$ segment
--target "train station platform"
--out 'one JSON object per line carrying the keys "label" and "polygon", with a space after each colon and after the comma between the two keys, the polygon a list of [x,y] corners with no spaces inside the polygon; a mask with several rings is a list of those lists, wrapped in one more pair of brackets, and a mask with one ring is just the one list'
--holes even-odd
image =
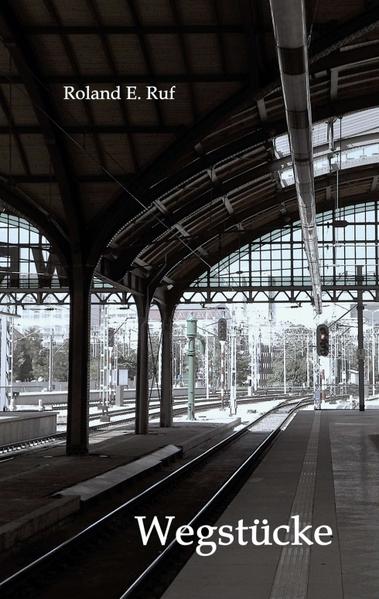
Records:
{"label": "train station platform", "polygon": [[[258,599],[376,599],[379,595],[379,572],[377,566],[379,559],[379,410],[370,410],[365,412],[336,410],[319,412],[305,411],[299,413],[281,434],[249,479],[215,524],[217,528],[224,525],[236,527],[240,519],[245,526],[252,526],[255,520],[267,519],[271,531],[280,526],[291,524],[291,531],[295,516],[299,516],[300,528],[310,525],[312,531],[321,526],[330,526],[333,535],[321,538],[329,545],[307,544],[281,546],[277,544],[258,546],[252,543],[250,530],[240,540],[248,542],[240,545],[235,535],[232,545],[218,546],[214,554],[209,556],[193,555],[162,597],[168,599],[234,599],[238,597],[252,597]],[[289,536],[277,536],[281,541],[288,540],[293,543],[295,538],[290,531]]]}
{"label": "train station platform", "polygon": [[215,420],[174,423],[173,427],[161,428],[156,424],[151,424],[149,434],[136,436],[126,424],[107,428],[90,436],[90,451],[88,455],[71,457],[66,455],[64,441],[48,447],[31,449],[15,455],[5,454],[0,459],[0,552],[13,548],[16,544],[55,524],[80,509],[86,500],[97,498],[103,493],[129,482],[134,478],[158,469],[166,459],[186,453],[205,443],[231,432],[240,422],[240,418],[226,416]]}

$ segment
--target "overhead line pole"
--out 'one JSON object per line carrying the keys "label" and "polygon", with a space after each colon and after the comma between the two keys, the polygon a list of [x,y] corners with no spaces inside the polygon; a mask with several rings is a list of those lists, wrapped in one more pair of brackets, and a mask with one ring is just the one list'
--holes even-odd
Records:
{"label": "overhead line pole", "polygon": [[358,286],[357,295],[357,313],[358,335],[358,347],[357,351],[358,363],[358,380],[359,402],[359,410],[364,412],[365,408],[364,387],[365,352],[364,347],[363,315],[364,308],[363,301],[363,292],[362,288],[363,280],[363,267],[359,264],[356,268],[356,281]]}

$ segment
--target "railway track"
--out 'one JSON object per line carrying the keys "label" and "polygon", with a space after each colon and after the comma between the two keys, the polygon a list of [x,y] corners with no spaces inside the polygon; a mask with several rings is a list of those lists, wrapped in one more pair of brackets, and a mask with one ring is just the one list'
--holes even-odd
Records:
{"label": "railway track", "polygon": [[[3,456],[12,455],[29,450],[65,442],[66,432],[57,432],[56,434],[36,438],[21,442],[11,443],[0,445],[0,462]],[[117,419],[90,425],[90,433],[95,433],[101,431],[111,426],[115,426],[124,424],[128,422],[133,422],[135,417],[134,401],[133,406],[121,408],[110,412],[110,418],[118,417]],[[220,399],[215,397],[214,399],[206,400],[206,398],[197,398],[197,409],[208,410],[218,407],[220,404]],[[261,396],[254,398],[245,396],[238,399],[239,404],[248,403],[255,403],[265,401],[270,401],[278,398],[275,396]],[[173,410],[175,416],[181,415],[187,413],[187,400],[178,400],[174,403]],[[160,409],[159,402],[152,402],[149,412],[150,419],[159,416]],[[88,415],[90,423],[100,419],[102,415],[102,413]]]}
{"label": "railway track", "polygon": [[[64,441],[66,437],[66,432],[57,432],[56,434],[36,438],[21,442],[11,443],[0,445],[0,461],[2,456],[11,454],[14,455],[18,452],[23,452],[23,451],[59,443]],[[95,433],[103,430],[111,426],[115,426],[134,421],[135,413],[135,405],[110,412],[110,416],[119,419],[107,422],[102,422],[98,424],[90,424],[90,433]],[[178,415],[186,413],[187,408],[184,406],[184,402],[178,402],[179,405],[173,405],[174,415]],[[215,407],[220,403],[215,400],[201,402],[201,409],[211,409]],[[152,405],[148,415],[153,418],[159,414],[159,403],[156,401],[157,407]],[[90,423],[100,419],[103,413],[99,412],[98,414],[89,414],[89,420]]]}
{"label": "railway track", "polygon": [[176,545],[175,538],[169,538],[169,544],[163,549],[156,539],[144,547],[141,542],[134,515],[145,515],[148,523],[154,516],[175,516],[175,529],[180,525],[189,524],[198,526],[203,523],[212,524],[237,492],[284,426],[296,411],[311,402],[306,398],[283,402],[254,421],[247,424],[193,459],[178,468],[81,531],[10,575],[0,582],[0,596],[4,599],[16,597],[46,599],[81,598],[88,595],[91,599],[142,598],[159,597],[189,557],[189,548]]}

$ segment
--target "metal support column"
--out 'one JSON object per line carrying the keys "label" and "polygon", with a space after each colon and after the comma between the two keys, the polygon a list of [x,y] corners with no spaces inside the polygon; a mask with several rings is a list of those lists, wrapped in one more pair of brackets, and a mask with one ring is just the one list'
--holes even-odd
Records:
{"label": "metal support column", "polygon": [[358,375],[359,397],[359,411],[365,411],[364,385],[364,375],[365,361],[364,342],[363,319],[363,309],[364,311],[362,286],[363,282],[363,268],[360,264],[356,269],[357,297],[357,313],[358,335],[358,348],[357,352],[358,362]]}
{"label": "metal support column", "polygon": [[173,318],[175,310],[175,306],[169,306],[165,305],[160,307],[162,326],[161,370],[161,395],[160,418],[160,427],[168,427],[172,426],[173,413],[172,372],[172,334]]}
{"label": "metal support column", "polygon": [[68,384],[67,425],[67,445],[66,450],[68,455],[80,455],[88,453],[88,425],[89,393],[89,351],[90,329],[90,289],[92,277],[92,272],[80,265],[72,268],[70,295],[71,300],[70,309],[69,371]]}
{"label": "metal support column", "polygon": [[136,296],[135,300],[137,309],[138,319],[138,333],[137,356],[136,389],[136,409],[135,434],[148,434],[149,406],[149,393],[148,370],[148,323],[150,304],[145,297]]}

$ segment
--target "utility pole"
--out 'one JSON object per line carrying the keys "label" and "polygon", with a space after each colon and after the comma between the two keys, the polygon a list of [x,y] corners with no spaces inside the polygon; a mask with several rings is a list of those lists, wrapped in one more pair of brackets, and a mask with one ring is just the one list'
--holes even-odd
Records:
{"label": "utility pole", "polygon": [[316,349],[316,333],[314,330],[312,333],[312,372],[313,392],[315,396],[316,385],[315,368],[315,363],[317,354]]}
{"label": "utility pole", "polygon": [[161,389],[162,387],[162,333],[160,333],[157,360],[156,368],[157,372],[156,379],[156,384],[157,388]]}
{"label": "utility pole", "polygon": [[376,391],[375,378],[376,374],[375,373],[376,349],[375,331],[374,314],[379,311],[378,309],[371,311],[372,325],[372,395],[375,395]]}
{"label": "utility pole", "polygon": [[248,335],[249,348],[250,358],[250,375],[249,396],[252,396],[254,391],[256,390],[256,352],[255,335],[251,330],[252,328],[249,324]]}
{"label": "utility pole", "polygon": [[286,330],[284,330],[283,345],[283,351],[284,349],[283,356],[283,372],[284,394],[288,393],[287,392],[287,380],[286,361]]}
{"label": "utility pole", "polygon": [[53,333],[51,330],[49,341],[49,345],[48,364],[48,391],[52,391],[53,365]]}
{"label": "utility pole", "polygon": [[231,328],[230,340],[231,344],[230,353],[230,402],[229,400],[230,415],[235,415],[237,411],[237,404],[236,381],[236,327],[233,321]]}
{"label": "utility pole", "polygon": [[205,360],[204,364],[205,372],[205,378],[206,396],[207,401],[209,398],[209,344],[208,335],[208,331],[206,328],[205,337]]}
{"label": "utility pole", "polygon": [[225,404],[225,386],[226,381],[225,362],[225,344],[227,337],[227,322],[225,318],[220,318],[218,321],[218,337],[220,344],[220,388],[221,406],[221,410],[224,410]]}
{"label": "utility pole", "polygon": [[374,312],[372,312],[372,395],[375,395],[375,338],[374,319]]}
{"label": "utility pole", "polygon": [[307,379],[306,386],[308,390],[310,387],[310,366],[309,353],[310,337],[308,332],[307,336],[307,340],[306,357],[307,366],[306,373]]}
{"label": "utility pole", "polygon": [[364,376],[365,358],[364,343],[363,320],[363,309],[364,311],[362,286],[363,282],[363,269],[362,265],[357,265],[356,269],[357,297],[357,313],[358,335],[358,347],[357,351],[358,363],[358,375],[359,397],[359,411],[365,411],[364,385]]}
{"label": "utility pole", "polygon": [[103,422],[110,422],[109,410],[110,388],[110,358],[109,335],[109,323],[108,306],[102,305],[100,313],[100,389],[101,407],[102,413],[100,419]]}
{"label": "utility pole", "polygon": [[221,406],[221,410],[224,410],[225,404],[225,341],[220,341],[220,390]]}
{"label": "utility pole", "polygon": [[183,385],[183,351],[181,339],[179,339],[179,386],[182,387]]}
{"label": "utility pole", "polygon": [[320,359],[318,351],[318,332],[314,331],[314,335],[313,358],[313,379],[314,401],[314,409],[317,410],[321,409],[321,403],[322,397],[321,393],[322,387],[321,370]]}
{"label": "utility pole", "polygon": [[343,391],[343,395],[347,395],[347,368],[346,347],[346,335],[344,335],[343,338],[343,383],[342,387]]}
{"label": "utility pole", "polygon": [[188,420],[195,420],[195,343],[197,332],[197,320],[193,318],[189,318],[187,321],[188,352]]}
{"label": "utility pole", "polygon": [[332,395],[336,397],[336,390],[337,374],[338,352],[338,324],[336,324],[335,331],[333,348],[332,353],[333,376],[333,386]]}

